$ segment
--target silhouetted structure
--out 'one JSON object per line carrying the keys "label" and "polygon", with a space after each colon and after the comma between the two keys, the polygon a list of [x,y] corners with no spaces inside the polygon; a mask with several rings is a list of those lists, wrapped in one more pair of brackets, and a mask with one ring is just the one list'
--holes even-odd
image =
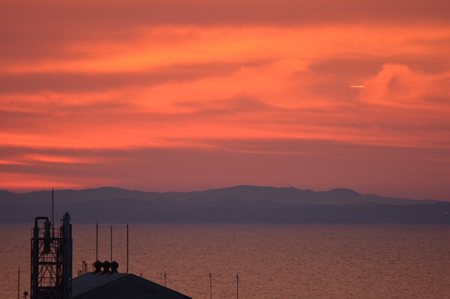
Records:
{"label": "silhouetted structure", "polygon": [[72,288],[71,284],[72,280],[72,228],[70,222],[70,217],[67,212],[63,217],[62,221],[63,223],[59,230],[55,230],[52,224],[47,217],[36,217],[31,244],[31,282],[30,286],[31,290],[30,295],[30,299],[70,299]]}
{"label": "silhouetted structure", "polygon": [[89,273],[73,279],[73,299],[141,299],[145,298],[158,299],[190,299],[192,298],[178,292],[135,275],[126,273],[109,273],[99,272],[97,273]]}
{"label": "silhouetted structure", "polygon": [[[160,299],[192,299],[187,296],[163,286],[132,274],[118,272],[119,263],[112,259],[112,225],[111,229],[111,260],[102,262],[98,260],[98,223],[96,227],[96,260],[93,264],[94,272],[87,273],[87,263],[83,261],[82,275],[72,280],[72,227],[70,223],[70,216],[66,211],[62,220],[62,226],[58,229],[54,229],[54,223],[50,222],[49,217],[36,217],[31,242],[31,268],[30,299],[141,299],[145,298]],[[129,260],[128,253],[129,249],[128,228],[127,223],[127,273]],[[18,269],[18,295],[20,298],[20,269]],[[54,208],[53,191],[52,191],[52,220]],[[25,291],[24,298],[29,294]]]}

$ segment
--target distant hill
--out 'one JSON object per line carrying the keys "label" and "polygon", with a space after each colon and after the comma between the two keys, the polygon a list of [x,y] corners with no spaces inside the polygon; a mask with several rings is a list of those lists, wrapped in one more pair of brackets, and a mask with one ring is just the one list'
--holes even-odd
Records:
{"label": "distant hill", "polygon": [[[302,190],[290,187],[279,188],[260,186],[236,186],[227,188],[188,192],[147,192],[108,187],[80,190],[59,190],[55,192],[56,215],[60,215],[65,211],[70,211],[74,222],[131,222],[154,223],[450,223],[450,203],[430,200],[412,200],[361,194],[349,189],[336,189],[325,191]],[[14,193],[0,190],[0,223],[31,222],[35,216],[49,215],[51,210],[51,192],[46,190],[26,193]]]}

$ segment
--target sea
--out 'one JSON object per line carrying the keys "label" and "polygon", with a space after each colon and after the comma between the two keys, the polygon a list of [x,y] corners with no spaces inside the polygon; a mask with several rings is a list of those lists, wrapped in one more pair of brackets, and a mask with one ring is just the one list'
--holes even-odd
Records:
{"label": "sea", "polygon": [[[129,271],[150,280],[196,298],[216,299],[237,298],[243,299],[308,298],[450,298],[450,226],[390,225],[327,225],[211,224],[172,224],[129,224]],[[0,225],[0,299],[18,299],[18,273],[20,268],[20,294],[29,289],[31,223],[18,225],[6,224]],[[77,276],[84,260],[90,268],[95,259],[95,224],[73,224],[74,269],[73,277]],[[119,272],[126,272],[126,224],[112,224],[112,258],[120,263]],[[111,224],[99,224],[99,260],[109,260],[111,255]]]}

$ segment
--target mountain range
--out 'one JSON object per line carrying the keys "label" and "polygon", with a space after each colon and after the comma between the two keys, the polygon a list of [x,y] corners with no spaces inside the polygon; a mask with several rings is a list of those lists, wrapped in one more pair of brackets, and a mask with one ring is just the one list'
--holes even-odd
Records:
{"label": "mountain range", "polygon": [[[79,190],[55,190],[55,215],[61,215],[66,211],[70,212],[74,222],[92,222],[113,223],[121,222],[146,223],[372,223],[443,224],[450,223],[450,203],[433,200],[414,200],[361,194],[349,189],[335,189],[327,191],[302,190],[291,187],[280,188],[263,186],[236,186],[227,188],[188,192],[148,192],[109,187]],[[51,212],[51,191],[37,191],[25,193],[15,193],[7,191],[0,191],[0,223],[31,223],[36,216],[49,216]]]}

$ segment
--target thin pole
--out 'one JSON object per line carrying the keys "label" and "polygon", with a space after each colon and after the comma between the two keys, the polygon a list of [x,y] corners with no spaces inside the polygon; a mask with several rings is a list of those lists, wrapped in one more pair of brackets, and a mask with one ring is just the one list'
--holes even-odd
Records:
{"label": "thin pole", "polygon": [[96,261],[98,261],[98,223],[96,223]]}
{"label": "thin pole", "polygon": [[18,268],[18,283],[17,287],[18,285],[17,294],[17,298],[20,299],[20,287],[21,289],[20,284],[20,276],[21,274],[20,269],[20,265]]}
{"label": "thin pole", "polygon": [[110,260],[112,263],[113,259],[113,228],[111,224],[110,229],[110,241],[111,239],[110,248]]}
{"label": "thin pole", "polygon": [[126,231],[126,272],[129,273],[129,226],[127,222]]}
{"label": "thin pole", "polygon": [[52,238],[54,235],[54,190],[52,187],[52,227],[51,225],[52,229]]}
{"label": "thin pole", "polygon": [[164,285],[166,288],[167,284],[167,274],[168,273],[164,272]]}
{"label": "thin pole", "polygon": [[212,286],[212,274],[210,271],[209,275],[210,289],[210,299],[214,298],[213,297]]}
{"label": "thin pole", "polygon": [[237,299],[239,299],[239,276],[237,272],[236,276],[236,280],[237,292]]}

